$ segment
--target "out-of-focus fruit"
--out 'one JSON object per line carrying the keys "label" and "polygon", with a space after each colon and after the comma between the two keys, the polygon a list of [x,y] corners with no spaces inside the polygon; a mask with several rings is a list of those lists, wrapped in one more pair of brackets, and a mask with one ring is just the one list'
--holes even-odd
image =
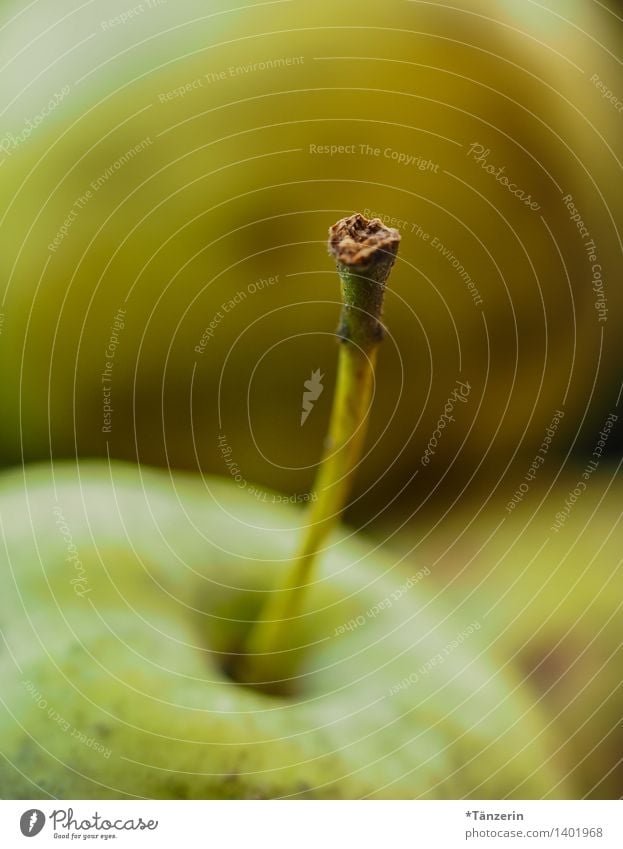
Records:
{"label": "out-of-focus fruit", "polygon": [[501,668],[518,667],[540,694],[541,702],[564,739],[563,750],[572,780],[583,795],[595,798],[619,798],[623,790],[621,717],[623,710],[621,682],[623,618],[621,548],[622,529],[621,488],[615,467],[593,470],[589,466],[565,470],[552,488],[536,480],[507,512],[506,507],[513,502],[511,490],[498,494],[482,509],[464,504],[433,520],[429,514],[425,524],[414,520],[392,542],[403,557],[410,550],[419,562],[426,563],[438,582],[447,588],[447,596],[457,618],[481,623],[482,632]]}
{"label": "out-of-focus fruit", "polygon": [[302,513],[291,506],[263,503],[227,481],[101,463],[37,467],[4,474],[0,486],[0,504],[5,540],[0,561],[3,648],[0,657],[2,684],[0,794],[5,798],[261,798],[270,797],[361,798],[558,797],[570,792],[563,763],[550,755],[558,746],[529,690],[488,661],[476,627],[461,637],[449,612],[439,607],[423,572],[405,581],[385,556],[341,527],[307,599],[300,638],[311,646],[294,695],[273,697],[233,682],[224,671],[289,556]]}
{"label": "out-of-focus fruit", "polygon": [[[379,214],[411,236],[398,263],[385,311],[391,334],[379,365],[379,389],[371,424],[372,441],[362,478],[369,490],[355,507],[367,515],[397,494],[426,498],[448,482],[453,490],[473,476],[484,485],[545,430],[557,408],[566,411],[556,450],[567,450],[586,411],[595,415],[611,388],[610,357],[618,355],[619,297],[612,284],[618,247],[610,215],[620,201],[610,176],[618,138],[611,130],[619,116],[590,80],[591,71],[608,78],[608,56],[570,24],[544,10],[527,14],[523,3],[478,2],[387,7],[346,2],[338,18],[329,2],[209,7],[200,2],[155,3],[132,17],[121,0],[72,10],[65,2],[25,10],[2,30],[3,53],[12,61],[0,80],[8,132],[0,178],[4,185],[0,222],[3,323],[0,350],[4,379],[0,430],[5,460],[74,454],[111,456],[224,472],[218,437],[224,436],[242,476],[297,495],[307,491],[326,424],[334,361],[334,288],[316,235],[328,220],[357,209]],[[609,316],[601,322],[586,241],[572,219],[574,208],[596,242]],[[303,384],[318,369],[327,389],[301,430]],[[592,19],[573,7],[588,32],[604,29],[604,9]],[[459,379],[472,387],[467,405],[450,401]]]}

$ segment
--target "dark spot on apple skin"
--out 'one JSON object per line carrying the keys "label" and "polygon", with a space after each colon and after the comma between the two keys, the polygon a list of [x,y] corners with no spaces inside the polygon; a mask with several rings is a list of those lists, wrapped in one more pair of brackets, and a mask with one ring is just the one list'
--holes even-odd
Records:
{"label": "dark spot on apple skin", "polygon": [[107,724],[103,723],[96,723],[92,726],[95,734],[97,734],[99,737],[106,738],[110,736],[113,730]]}
{"label": "dark spot on apple skin", "polygon": [[579,653],[575,648],[567,652],[564,647],[558,646],[555,650],[546,645],[532,644],[522,654],[520,658],[520,665],[541,691],[556,690],[562,685],[571,665],[569,661]]}
{"label": "dark spot on apple skin", "polygon": [[164,798],[178,800],[189,800],[188,790],[188,786],[183,782],[176,779],[167,779],[165,786],[165,793]]}
{"label": "dark spot on apple skin", "polygon": [[242,750],[235,758],[228,772],[224,774],[223,778],[225,783],[231,786],[242,783],[240,773],[244,771],[244,764],[247,759],[246,753]]}
{"label": "dark spot on apple skin", "polygon": [[310,785],[303,783],[299,783],[297,790],[297,795],[306,798],[314,798],[314,794]]}
{"label": "dark spot on apple skin", "polygon": [[21,765],[35,762],[39,756],[39,752],[33,740],[28,737],[23,737],[21,742],[17,750],[16,762]]}

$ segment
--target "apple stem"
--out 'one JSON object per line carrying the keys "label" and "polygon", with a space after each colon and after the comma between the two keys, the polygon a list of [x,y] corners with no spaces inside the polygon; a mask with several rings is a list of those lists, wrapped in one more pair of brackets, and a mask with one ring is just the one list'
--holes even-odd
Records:
{"label": "apple stem", "polygon": [[267,691],[282,691],[289,688],[300,664],[303,647],[297,644],[297,627],[305,591],[310,583],[319,552],[344,509],[353,477],[363,449],[374,379],[374,368],[378,347],[384,336],[381,318],[385,286],[396,257],[400,235],[397,230],[385,227],[379,219],[368,220],[358,213],[335,223],[329,230],[329,251],[335,257],[340,280],[343,305],[337,334],[340,342],[337,379],[324,455],[313,488],[318,497],[312,504],[297,554],[288,569],[284,583],[271,593],[252,628],[246,643],[244,654],[239,656],[238,679]]}

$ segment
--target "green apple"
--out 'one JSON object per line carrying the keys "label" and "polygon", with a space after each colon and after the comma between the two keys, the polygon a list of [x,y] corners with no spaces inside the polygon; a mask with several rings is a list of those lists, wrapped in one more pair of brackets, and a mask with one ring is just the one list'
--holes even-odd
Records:
{"label": "green apple", "polygon": [[[216,10],[199,0],[151,4],[130,17],[126,0],[95,2],[76,11],[67,0],[30,7],[5,2],[0,38],[12,72],[2,80],[8,141],[1,172],[6,200],[1,221],[3,410],[0,433],[5,459],[103,455],[224,473],[216,438],[224,431],[243,475],[287,492],[306,492],[326,424],[333,357],[333,290],[314,239],[327,211],[369,207],[412,236],[399,262],[385,314],[393,335],[380,367],[371,449],[360,481],[368,503],[376,506],[415,470],[458,377],[474,388],[421,479],[429,492],[437,482],[471,474],[476,463],[485,478],[516,451],[524,433],[541,432],[569,382],[567,436],[592,387],[601,338],[583,245],[558,188],[571,195],[598,241],[604,279],[615,278],[618,246],[579,160],[608,173],[599,138],[573,106],[580,98],[601,111],[590,119],[607,136],[618,115],[603,110],[603,99],[587,79],[579,87],[560,53],[582,49],[588,67],[589,41],[566,26],[564,46],[553,52],[542,28],[553,17],[545,11],[525,13],[525,3],[471,2],[466,9],[411,3],[386,9],[350,1],[341,6],[342,23],[336,23],[334,3],[221,3]],[[327,376],[327,390],[299,434],[303,383],[317,368]],[[532,211],[482,166],[501,170],[542,207]],[[68,85],[69,91],[27,136],[24,130]],[[616,183],[599,179],[609,209],[617,210]],[[594,398],[609,384],[607,367],[599,373]],[[605,334],[601,363],[607,365],[613,335]],[[618,291],[611,285],[607,300],[614,320]],[[208,395],[220,401],[209,406],[196,401]]]}
{"label": "green apple", "polygon": [[2,520],[0,623],[1,627],[0,795],[4,798],[262,798],[271,797],[350,798],[552,798],[571,793],[554,734],[528,686],[487,659],[487,646],[476,627],[463,640],[451,611],[440,604],[430,578],[415,569],[409,582],[387,554],[340,528],[309,594],[300,636],[311,647],[290,695],[269,695],[231,680],[227,670],[266,593],[279,579],[302,518],[296,507],[261,501],[231,482],[118,464],[88,463],[33,467],[4,473],[0,483],[0,513]]}
{"label": "green apple", "polygon": [[602,461],[601,468],[578,466],[565,469],[554,485],[537,479],[513,504],[513,485],[493,497],[482,511],[475,504],[456,506],[443,517],[429,515],[425,524],[414,522],[393,543],[397,556],[421,558],[444,584],[456,616],[482,622],[482,633],[502,668],[513,665],[540,694],[541,703],[550,714],[563,738],[563,753],[570,766],[570,776],[582,796],[597,798],[619,798],[623,789],[622,745],[621,636],[623,629],[623,606],[621,602],[621,487],[617,468]]}
{"label": "green apple", "polygon": [[290,797],[351,798],[553,797],[567,793],[564,763],[555,758],[556,743],[529,691],[488,661],[477,620],[459,631],[431,588],[419,590],[427,568],[405,579],[391,560],[345,527],[336,527],[363,449],[377,354],[384,335],[381,314],[388,277],[397,255],[400,233],[357,213],[339,221],[330,230],[329,248],[336,262],[342,296],[337,385],[326,445],[309,514],[239,481],[185,476],[114,464],[61,464],[6,473],[0,484],[2,533],[0,620],[5,649],[0,656],[3,685],[0,736],[5,763],[0,773],[1,795],[81,797],[220,798]]}

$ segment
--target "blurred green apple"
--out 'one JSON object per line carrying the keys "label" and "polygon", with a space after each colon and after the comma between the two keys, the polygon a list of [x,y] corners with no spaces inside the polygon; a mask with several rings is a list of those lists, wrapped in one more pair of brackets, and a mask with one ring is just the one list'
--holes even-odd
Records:
{"label": "blurred green apple", "polygon": [[467,633],[438,602],[423,569],[406,581],[386,554],[340,528],[309,595],[299,634],[310,650],[290,695],[272,696],[232,681],[226,670],[291,550],[301,513],[296,507],[262,502],[229,482],[124,465],[92,462],[35,467],[3,474],[0,485],[2,528],[0,620],[2,627],[0,741],[0,794],[4,798],[258,798],[289,797],[332,798],[552,798],[571,793],[556,739],[528,688],[490,662],[476,622]]}
{"label": "blurred green apple", "polygon": [[392,541],[395,550],[405,557],[410,550],[429,566],[437,581],[445,586],[456,616],[467,622],[476,617],[482,624],[482,632],[501,668],[516,667],[540,694],[540,699],[563,738],[563,752],[580,795],[595,798],[619,798],[623,790],[621,715],[623,711],[621,683],[623,614],[621,590],[621,486],[615,466],[587,472],[584,467],[565,469],[554,485],[536,480],[508,511],[510,490],[493,496],[482,510],[476,502],[451,509],[445,516],[416,521]]}
{"label": "blurred green apple", "polygon": [[[143,12],[129,16],[126,2],[97,2],[78,9],[57,0],[29,8],[5,3],[1,39],[12,75],[1,78],[7,136],[0,140],[5,201],[0,226],[4,319],[0,344],[4,381],[0,433],[5,459],[101,455],[224,472],[218,437],[224,434],[243,477],[292,493],[308,489],[326,422],[332,377],[334,292],[317,245],[329,209],[337,216],[358,208],[377,213],[412,236],[397,266],[385,313],[392,333],[381,368],[361,505],[376,507],[419,472],[417,494],[473,474],[484,480],[523,449],[523,436],[541,432],[564,400],[567,414],[559,435],[560,450],[567,447],[593,388],[593,410],[610,385],[607,364],[616,340],[599,319],[583,242],[562,196],[569,194],[596,239],[604,278],[611,279],[617,254],[606,209],[618,209],[603,151],[616,118],[588,78],[578,85],[559,44],[564,35],[567,52],[585,50],[585,68],[596,55],[569,26],[542,28],[553,16],[525,12],[525,4],[480,1],[452,6],[408,4],[383,9],[350,1],[342,5],[338,24],[332,2],[213,6],[200,2],[143,4]],[[472,386],[469,403],[457,410],[426,469],[420,458],[459,379]],[[327,389],[300,431],[303,384],[316,369],[326,376]],[[618,293],[608,288],[609,322],[617,321]],[[195,401],[214,397],[210,408]]]}

